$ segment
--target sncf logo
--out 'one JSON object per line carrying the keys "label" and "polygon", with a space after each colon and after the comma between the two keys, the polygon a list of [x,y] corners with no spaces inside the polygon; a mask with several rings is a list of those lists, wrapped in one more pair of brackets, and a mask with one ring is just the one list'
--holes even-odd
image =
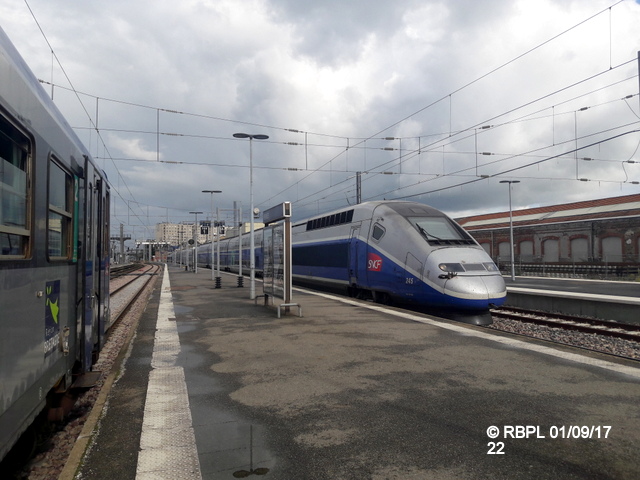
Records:
{"label": "sncf logo", "polygon": [[378,272],[381,271],[382,267],[382,258],[376,254],[372,253],[368,253],[367,271],[374,271]]}

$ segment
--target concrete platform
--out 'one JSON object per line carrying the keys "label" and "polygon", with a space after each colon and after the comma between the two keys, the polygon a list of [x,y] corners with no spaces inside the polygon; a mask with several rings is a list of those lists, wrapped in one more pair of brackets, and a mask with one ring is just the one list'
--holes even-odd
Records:
{"label": "concrete platform", "polygon": [[189,272],[170,266],[163,286],[151,299],[120,379],[113,388],[93,446],[85,458],[79,478],[189,478],[222,479],[252,477],[282,479],[530,479],[640,478],[640,414],[640,364],[495,333],[486,329],[323,294],[294,292],[294,301],[302,305],[303,318],[294,311],[277,319],[275,306],[254,305],[247,288],[236,288],[236,277],[223,275],[222,289],[214,289],[210,271]]}
{"label": "concrete platform", "polygon": [[504,306],[509,306],[597,318],[633,324],[640,324],[640,282],[627,282],[529,277],[516,277],[516,282],[512,281],[510,277],[506,277],[507,289],[507,300]]}

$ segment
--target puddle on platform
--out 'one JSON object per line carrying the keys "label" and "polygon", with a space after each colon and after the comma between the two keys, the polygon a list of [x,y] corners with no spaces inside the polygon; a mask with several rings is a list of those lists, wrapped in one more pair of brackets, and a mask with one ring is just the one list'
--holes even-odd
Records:
{"label": "puddle on platform", "polygon": [[193,311],[193,307],[188,307],[174,304],[174,310],[176,314],[185,314],[190,312]]}
{"label": "puddle on platform", "polygon": [[245,478],[255,476],[269,478],[269,472],[273,470],[276,462],[266,447],[264,427],[240,422],[225,422],[211,425],[206,440],[198,435],[198,429],[195,425],[202,476],[212,480],[235,478]]}

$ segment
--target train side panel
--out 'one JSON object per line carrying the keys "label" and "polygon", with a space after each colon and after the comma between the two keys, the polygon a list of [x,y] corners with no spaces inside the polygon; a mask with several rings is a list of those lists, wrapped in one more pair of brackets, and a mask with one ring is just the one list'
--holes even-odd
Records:
{"label": "train side panel", "polygon": [[[83,357],[82,330],[86,300],[93,296],[91,321],[97,333],[91,340],[89,359],[100,346],[102,330],[99,323],[108,319],[108,186],[101,173],[84,157],[88,154],[0,28],[0,273],[0,326],[3,332],[0,341],[0,457],[1,459],[46,405],[56,407],[54,390],[64,392],[73,383],[73,375],[91,369],[91,362],[79,369],[79,362]],[[88,261],[100,266],[91,272],[92,289],[84,290],[84,278]],[[96,196],[95,213],[87,217],[85,196]],[[100,188],[87,188],[86,176],[88,172],[101,182]],[[86,249],[93,241],[95,249]]]}
{"label": "train side panel", "polygon": [[[312,218],[292,226],[293,242],[293,278],[296,283],[341,290],[362,297],[369,297],[385,303],[390,300],[413,303],[424,306],[474,312],[487,310],[504,302],[506,295],[504,280],[493,261],[468,233],[443,213],[429,206],[413,202],[381,201],[365,203]],[[238,239],[228,239],[221,242],[223,267],[228,270],[237,272]],[[262,268],[262,235],[259,229],[256,233],[256,271],[258,275]],[[243,264],[248,268],[248,247],[249,239],[246,235],[242,241]]]}
{"label": "train side panel", "polygon": [[292,228],[293,243],[292,254],[294,281],[301,283],[345,290],[359,286],[366,281],[366,238],[370,217],[370,210],[364,207],[350,209],[311,219]]}

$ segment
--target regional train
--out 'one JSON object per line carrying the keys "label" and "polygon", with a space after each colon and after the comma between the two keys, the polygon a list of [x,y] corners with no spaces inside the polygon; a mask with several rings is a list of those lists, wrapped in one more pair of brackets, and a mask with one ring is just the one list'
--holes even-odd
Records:
{"label": "regional train", "polygon": [[[375,201],[360,204],[294,223],[292,227],[292,273],[294,283],[325,288],[340,289],[353,296],[368,297],[379,303],[409,303],[444,311],[478,313],[503,304],[506,297],[505,282],[496,265],[482,247],[457,223],[440,211],[420,203],[400,201]],[[239,237],[220,240],[220,265],[224,270],[238,271],[239,263]],[[255,264],[257,275],[263,267],[262,235],[260,230],[256,230]],[[211,266],[211,243],[197,247],[198,265]],[[185,264],[195,255],[192,249],[175,251],[169,260]],[[242,267],[247,271],[249,264],[249,235],[244,235],[242,241]]]}
{"label": "regional train", "polygon": [[59,418],[74,405],[69,399],[79,386],[88,386],[87,380],[98,375],[91,369],[109,326],[109,184],[105,177],[0,27],[0,329],[0,459],[2,459],[41,412],[48,412],[50,418]]}

